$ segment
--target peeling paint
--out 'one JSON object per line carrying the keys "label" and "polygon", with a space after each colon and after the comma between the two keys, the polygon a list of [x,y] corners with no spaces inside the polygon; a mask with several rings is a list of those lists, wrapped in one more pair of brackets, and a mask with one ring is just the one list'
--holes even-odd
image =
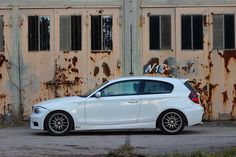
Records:
{"label": "peeling paint", "polygon": [[96,77],[99,72],[99,67],[97,65],[94,69],[94,76]]}
{"label": "peeling paint", "polygon": [[95,59],[92,57],[90,57],[90,60],[95,63]]}
{"label": "peeling paint", "polygon": [[103,68],[103,72],[108,78],[111,74],[111,72],[109,67],[107,63],[105,62],[103,62],[102,65]]}
{"label": "peeling paint", "polygon": [[0,72],[0,80],[2,80],[2,74]]}
{"label": "peeling paint", "polygon": [[228,68],[229,61],[231,58],[236,59],[236,50],[224,50],[223,54],[219,52],[218,51],[219,56],[223,58],[224,60],[224,64],[226,65],[224,65],[227,72],[229,73],[230,71]]}
{"label": "peeling paint", "polygon": [[107,80],[107,78],[102,78],[102,83],[106,82]]}
{"label": "peeling paint", "polygon": [[74,56],[72,59],[72,62],[73,66],[76,66],[77,61],[78,61],[77,57]]}
{"label": "peeling paint", "polygon": [[228,97],[227,91],[223,91],[225,92],[222,92],[223,98],[223,103],[226,104],[226,102],[229,98]]}
{"label": "peeling paint", "polygon": [[8,61],[4,55],[2,54],[0,54],[0,66],[1,68],[4,62],[8,62]]}

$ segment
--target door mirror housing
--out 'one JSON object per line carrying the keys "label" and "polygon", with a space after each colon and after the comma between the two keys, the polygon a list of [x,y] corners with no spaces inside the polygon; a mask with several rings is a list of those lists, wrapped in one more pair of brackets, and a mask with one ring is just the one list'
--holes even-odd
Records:
{"label": "door mirror housing", "polygon": [[101,96],[101,92],[96,92],[98,93],[95,93],[96,98],[100,98]]}

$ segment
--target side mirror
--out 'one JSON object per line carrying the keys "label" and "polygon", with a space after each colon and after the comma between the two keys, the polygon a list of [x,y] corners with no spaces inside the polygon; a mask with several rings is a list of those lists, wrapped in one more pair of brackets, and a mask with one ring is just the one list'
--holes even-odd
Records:
{"label": "side mirror", "polygon": [[96,92],[98,93],[95,93],[96,98],[100,98],[101,96],[101,92]]}

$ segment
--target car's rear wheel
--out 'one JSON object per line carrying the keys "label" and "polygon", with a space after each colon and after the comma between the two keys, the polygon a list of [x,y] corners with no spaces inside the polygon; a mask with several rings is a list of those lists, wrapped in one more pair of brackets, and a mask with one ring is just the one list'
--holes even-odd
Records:
{"label": "car's rear wheel", "polygon": [[72,120],[69,114],[65,112],[60,111],[56,111],[51,113],[46,117],[45,125],[46,123],[46,127],[49,133],[53,135],[65,135],[69,133],[72,128]]}
{"label": "car's rear wheel", "polygon": [[163,133],[168,134],[177,134],[179,133],[184,129],[185,125],[184,118],[182,114],[182,113],[172,110],[174,111],[168,111],[162,114],[159,120],[160,120],[159,123],[159,127]]}

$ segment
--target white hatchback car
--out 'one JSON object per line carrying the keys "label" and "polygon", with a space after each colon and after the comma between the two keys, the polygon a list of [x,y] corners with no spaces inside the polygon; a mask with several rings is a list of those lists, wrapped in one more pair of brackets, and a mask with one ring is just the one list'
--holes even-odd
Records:
{"label": "white hatchback car", "polygon": [[110,129],[114,130],[121,129],[153,129],[160,128],[165,134],[177,134],[181,132],[185,126],[191,126],[201,123],[204,112],[204,108],[200,105],[198,95],[188,82],[187,79],[182,79],[158,77],[125,77],[109,81],[81,96],[61,98],[45,101],[33,106],[33,112],[30,117],[30,124],[32,129],[37,129],[46,130],[53,135],[64,135],[73,130],[106,130]]}

